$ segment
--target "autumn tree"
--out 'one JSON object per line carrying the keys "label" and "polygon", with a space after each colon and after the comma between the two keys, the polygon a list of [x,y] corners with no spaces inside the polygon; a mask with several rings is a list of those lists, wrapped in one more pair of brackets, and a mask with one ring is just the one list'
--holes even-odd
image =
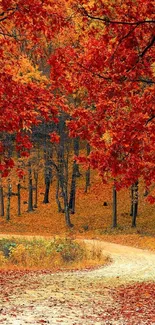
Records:
{"label": "autumn tree", "polygon": [[[72,40],[65,46],[57,48],[50,60],[51,66],[51,77],[54,82],[53,86],[68,94],[74,93],[77,88],[82,89],[85,95],[83,101],[72,113],[72,119],[68,125],[72,136],[79,136],[87,140],[93,149],[88,158],[90,165],[98,170],[104,181],[115,180],[116,190],[135,184],[142,176],[147,188],[155,180],[154,165],[154,123],[155,113],[153,105],[154,99],[154,41],[154,29],[155,23],[153,13],[153,1],[113,1],[113,5],[107,1],[83,1],[71,1],[71,6],[75,16],[72,27],[77,38]],[[80,22],[80,33],[76,28],[78,18]]]}

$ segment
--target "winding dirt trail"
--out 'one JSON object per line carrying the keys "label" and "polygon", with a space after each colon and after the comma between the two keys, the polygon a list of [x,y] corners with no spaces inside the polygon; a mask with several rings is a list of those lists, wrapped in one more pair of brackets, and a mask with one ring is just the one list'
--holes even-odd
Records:
{"label": "winding dirt trail", "polygon": [[147,250],[138,249],[133,247],[125,246],[102,241],[98,241],[94,240],[95,241],[84,240],[89,245],[99,247],[103,249],[103,254],[110,256],[113,262],[107,266],[98,270],[89,272],[87,276],[92,277],[90,276],[100,277],[101,275],[103,281],[107,282],[116,280],[116,284],[125,283],[129,283],[135,281],[155,281],[155,253],[151,252]]}
{"label": "winding dirt trail", "polygon": [[[90,271],[85,271],[50,273],[37,273],[33,272],[22,275],[17,275],[15,279],[13,274],[9,275],[6,280],[1,286],[0,303],[2,307],[0,317],[0,323],[5,325],[48,324],[54,325],[58,324],[65,325],[126,325],[134,325],[155,325],[155,321],[150,320],[149,310],[142,321],[140,313],[132,316],[131,320],[124,318],[119,312],[119,307],[113,296],[114,291],[121,285],[125,286],[148,281],[154,283],[155,281],[155,253],[131,247],[95,240],[84,240],[88,246],[100,247],[105,255],[109,255],[112,259],[112,263],[102,268]],[[155,304],[155,300],[150,303]]]}

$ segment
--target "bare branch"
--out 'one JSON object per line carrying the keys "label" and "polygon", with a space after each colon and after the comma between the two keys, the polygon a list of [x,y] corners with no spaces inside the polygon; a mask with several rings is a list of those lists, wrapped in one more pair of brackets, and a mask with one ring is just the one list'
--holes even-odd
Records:
{"label": "bare branch", "polygon": [[[128,82],[140,82],[150,84],[155,84],[155,81],[147,79],[140,79],[142,78],[137,79],[133,79],[133,80],[126,77],[118,77],[118,81],[119,83]],[[79,63],[78,64],[79,66],[90,73],[94,76],[96,76],[100,78],[108,81],[112,81],[112,78],[107,76],[105,76],[99,73],[95,72]],[[116,80],[115,81],[116,83]]]}
{"label": "bare branch", "polygon": [[155,115],[152,116],[147,120],[146,125],[155,118]]}
{"label": "bare branch", "polygon": [[144,20],[133,22],[124,21],[110,20],[110,18],[106,16],[102,18],[100,17],[96,17],[91,15],[87,12],[85,8],[81,8],[84,13],[84,15],[91,19],[96,20],[102,21],[102,22],[107,24],[107,23],[111,24],[124,25],[134,25],[132,26],[137,25],[146,24],[155,23],[155,20],[151,19],[153,20]]}
{"label": "bare branch", "polygon": [[18,6],[12,8],[8,8],[5,12],[0,13],[0,17],[4,17],[2,18],[0,18],[0,22],[1,22],[9,18],[11,17],[9,16],[11,16],[15,13],[18,8]]}
{"label": "bare branch", "polygon": [[148,50],[152,47],[155,41],[155,36],[153,36],[151,41],[150,42],[145,48],[139,56],[142,57],[143,57]]}
{"label": "bare branch", "polygon": [[107,80],[111,80],[111,78],[109,77],[107,77],[95,72],[90,69],[79,63],[78,64],[79,66],[85,70],[91,73],[92,75],[97,76],[100,78]]}

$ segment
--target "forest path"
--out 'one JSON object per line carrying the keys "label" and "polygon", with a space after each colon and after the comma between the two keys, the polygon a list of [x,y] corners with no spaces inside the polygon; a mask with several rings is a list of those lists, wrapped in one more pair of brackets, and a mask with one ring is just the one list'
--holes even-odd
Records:
{"label": "forest path", "polygon": [[[121,314],[116,312],[119,306],[112,296],[120,285],[132,285],[132,283],[143,282],[151,281],[155,283],[155,253],[144,250],[97,240],[84,240],[88,246],[101,248],[104,254],[111,257],[113,263],[95,270],[87,271],[82,271],[51,273],[37,273],[33,272],[14,276],[13,273],[5,278],[5,282],[1,281],[3,289],[0,296],[2,309],[0,317],[0,323],[5,325],[48,324],[54,325],[58,324],[65,325],[102,325],[107,324],[112,325],[116,325],[133,324],[131,325],[155,324],[146,318],[142,322],[137,313],[132,321],[126,320]],[[152,300],[151,304],[155,303]],[[148,313],[151,313],[148,308]]]}

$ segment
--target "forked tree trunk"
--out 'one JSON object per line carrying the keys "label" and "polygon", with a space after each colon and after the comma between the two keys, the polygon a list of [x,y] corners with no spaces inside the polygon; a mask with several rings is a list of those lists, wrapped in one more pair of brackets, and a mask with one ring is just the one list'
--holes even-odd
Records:
{"label": "forked tree trunk", "polygon": [[113,207],[113,211],[112,222],[112,227],[115,228],[117,227],[117,192],[115,186],[113,186],[113,205],[112,203]]}
{"label": "forked tree trunk", "polygon": [[3,191],[3,187],[1,184],[0,189],[0,213],[3,218],[4,215],[4,198]]}

